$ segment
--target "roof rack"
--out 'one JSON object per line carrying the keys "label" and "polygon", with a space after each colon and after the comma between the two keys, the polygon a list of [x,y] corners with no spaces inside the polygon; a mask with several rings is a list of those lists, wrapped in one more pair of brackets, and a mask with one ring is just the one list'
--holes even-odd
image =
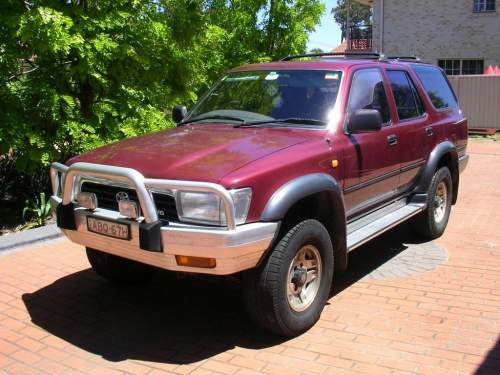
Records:
{"label": "roof rack", "polygon": [[382,54],[374,52],[332,52],[328,53],[318,53],[304,54],[290,55],[286,57],[281,59],[280,61],[289,61],[302,58],[313,57],[350,57],[372,59],[385,59],[385,56]]}
{"label": "roof rack", "polygon": [[415,56],[392,56],[387,58],[390,60],[395,60],[409,62],[421,62],[421,60],[419,57]]}

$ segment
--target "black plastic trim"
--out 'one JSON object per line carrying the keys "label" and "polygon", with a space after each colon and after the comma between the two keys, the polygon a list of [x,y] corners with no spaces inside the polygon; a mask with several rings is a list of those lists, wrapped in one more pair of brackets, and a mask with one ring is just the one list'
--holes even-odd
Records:
{"label": "black plastic trim", "polygon": [[299,177],[286,183],[276,191],[267,203],[261,216],[261,221],[275,221],[282,220],[290,208],[296,203],[302,199],[309,196],[321,192],[330,191],[342,198],[342,190],[340,186],[334,178],[326,174],[320,173],[315,174],[311,174]]}
{"label": "black plastic trim", "polygon": [[143,250],[154,252],[163,252],[161,237],[161,232],[162,222],[159,220],[154,222],[150,223],[143,222],[139,224],[139,247]]}
{"label": "black plastic trim", "polygon": [[[339,184],[332,176],[322,173],[316,173],[298,177],[286,183],[277,190],[272,196],[265,207],[261,216],[261,221],[281,221],[295,204],[302,200],[319,193],[326,193],[325,197],[329,200],[325,204],[325,208],[328,207],[328,228],[332,236],[332,242],[335,252],[335,271],[341,273],[346,270],[348,261],[346,241],[346,220],[344,202],[342,190]],[[280,236],[283,228],[280,226]],[[265,257],[269,253],[270,249],[264,256]],[[280,240],[277,237],[275,241]],[[275,244],[274,241],[271,250]]]}
{"label": "black plastic trim", "polygon": [[422,170],[419,176],[417,187],[415,189],[415,193],[427,193],[430,184],[434,174],[436,172],[438,164],[441,158],[445,155],[449,153],[451,154],[452,162],[458,166],[458,158],[457,151],[454,144],[450,141],[445,141],[438,144],[430,154],[426,164]]}
{"label": "black plastic trim", "polygon": [[62,229],[75,230],[77,229],[75,217],[75,203],[70,203],[66,205],[60,204],[58,205],[56,210],[57,222],[57,226]]}

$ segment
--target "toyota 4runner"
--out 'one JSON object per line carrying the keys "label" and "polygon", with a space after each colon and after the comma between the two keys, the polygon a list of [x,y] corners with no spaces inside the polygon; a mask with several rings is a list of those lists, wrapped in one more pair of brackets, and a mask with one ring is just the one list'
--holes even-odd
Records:
{"label": "toyota 4runner", "polygon": [[447,224],[451,207],[457,200],[460,172],[466,167],[467,121],[442,70],[414,59],[387,58],[375,54],[344,56],[291,56],[278,62],[244,66],[230,71],[188,112],[182,105],[172,111],[177,128],[121,141],[70,159],[66,164],[53,163],[51,167],[53,194],[51,201],[57,213],[57,223],[70,240],[84,246],[93,269],[103,277],[117,281],[141,280],[158,268],[178,272],[217,275],[239,274],[246,307],[252,319],[266,329],[285,336],[293,336],[304,332],[318,320],[329,294],[333,275],[346,269],[349,252],[400,223],[410,219],[414,230],[430,239],[441,236]]}

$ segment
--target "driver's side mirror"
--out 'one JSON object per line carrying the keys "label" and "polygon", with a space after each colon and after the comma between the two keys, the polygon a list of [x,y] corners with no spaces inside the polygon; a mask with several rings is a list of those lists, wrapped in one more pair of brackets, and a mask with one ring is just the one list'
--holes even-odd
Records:
{"label": "driver's side mirror", "polygon": [[381,130],[383,121],[381,114],[378,110],[370,109],[359,109],[349,115],[346,129],[347,133],[352,134],[360,133],[375,132]]}
{"label": "driver's side mirror", "polygon": [[174,122],[178,124],[179,123],[184,120],[184,119],[187,115],[187,109],[185,106],[181,105],[177,105],[173,108],[172,113],[172,118]]}

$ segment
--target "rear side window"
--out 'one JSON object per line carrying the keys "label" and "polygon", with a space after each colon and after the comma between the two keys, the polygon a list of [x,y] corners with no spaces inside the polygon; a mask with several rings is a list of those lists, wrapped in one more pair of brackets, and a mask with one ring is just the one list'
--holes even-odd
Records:
{"label": "rear side window", "polygon": [[437,109],[450,108],[455,108],[459,106],[449,84],[442,72],[435,68],[428,66],[416,66],[414,69],[423,85],[433,104]]}
{"label": "rear side window", "polygon": [[364,69],[356,72],[354,75],[351,85],[348,108],[348,113],[352,113],[360,109],[374,109],[380,112],[384,123],[388,123],[390,120],[390,113],[382,73],[377,69]]}
{"label": "rear side window", "polygon": [[399,119],[404,120],[419,117],[424,113],[421,101],[417,91],[411,79],[405,71],[399,71],[391,70],[387,72],[395,100]]}

